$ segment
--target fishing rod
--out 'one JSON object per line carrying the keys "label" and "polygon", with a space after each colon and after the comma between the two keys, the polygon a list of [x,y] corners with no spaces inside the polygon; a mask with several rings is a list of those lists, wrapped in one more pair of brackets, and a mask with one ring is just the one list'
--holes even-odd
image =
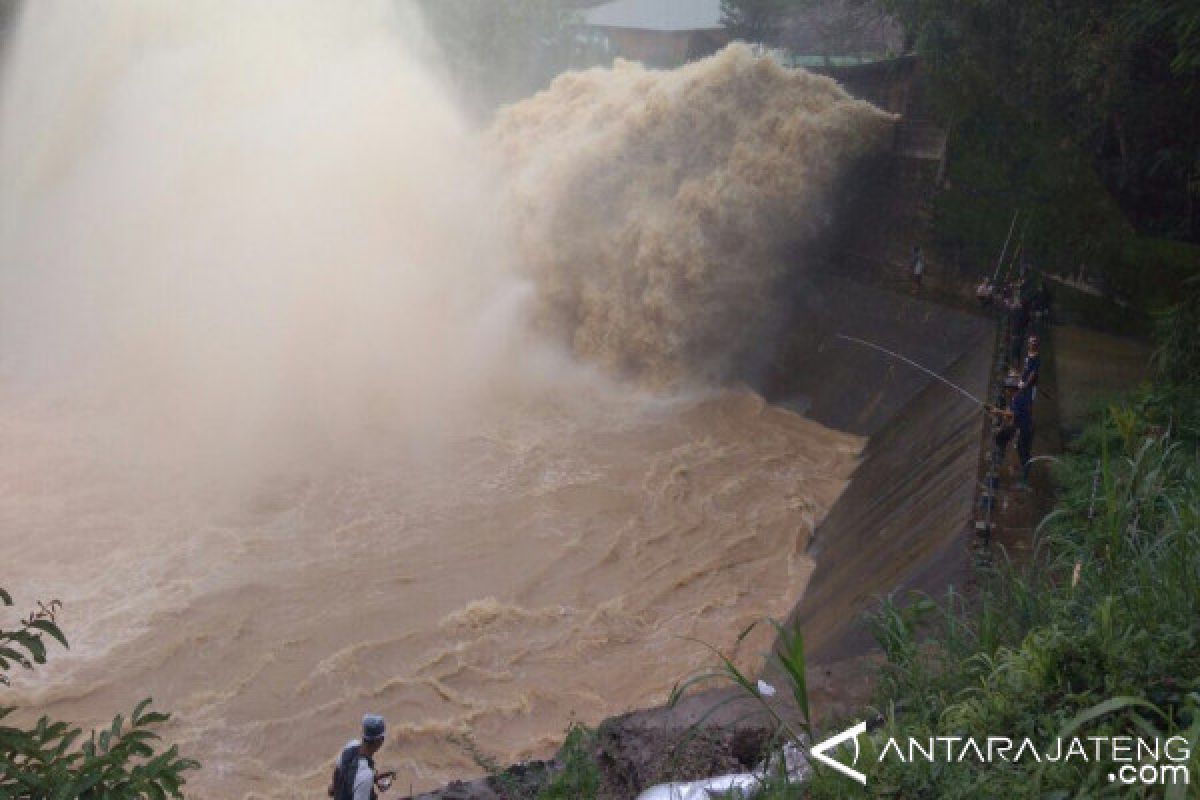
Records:
{"label": "fishing rod", "polygon": [[1021,255],[1023,248],[1023,242],[1025,230],[1027,226],[1027,220],[1022,226],[1021,234],[1018,238],[1018,242],[1011,257],[1005,267],[1001,278],[1002,282],[1007,282],[1014,267],[1020,263]]}
{"label": "fishing rod", "polygon": [[994,285],[999,276],[1000,270],[1003,265],[1005,257],[1017,219],[1020,213],[1020,208],[1014,213],[1007,236],[1005,240],[1004,245],[993,274],[992,282]]}
{"label": "fishing rod", "polygon": [[944,384],[976,403],[986,408],[990,407],[988,403],[962,387],[930,369],[900,354],[874,343],[865,340],[839,333],[835,337],[864,346],[893,357],[911,366]]}
{"label": "fishing rod", "polygon": [[1015,250],[1012,258],[1004,270],[1003,281],[1006,282],[1014,266],[1018,264],[1021,257],[1025,235],[1027,231],[1030,219],[1028,216],[1023,222],[1022,227],[1017,246]]}

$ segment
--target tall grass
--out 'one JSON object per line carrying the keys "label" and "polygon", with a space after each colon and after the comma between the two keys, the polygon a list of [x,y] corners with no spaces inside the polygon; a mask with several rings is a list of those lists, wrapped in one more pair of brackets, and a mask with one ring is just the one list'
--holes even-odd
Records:
{"label": "tall grass", "polygon": [[877,703],[885,722],[872,736],[876,750],[887,738],[1002,735],[1048,743],[1067,736],[1184,736],[1192,745],[1192,785],[1148,788],[1114,785],[1107,777],[1113,766],[1105,761],[1013,764],[867,762],[868,790],[847,781],[817,777],[800,797],[835,798],[872,796],[960,798],[1199,796],[1200,772],[1196,744],[1200,736],[1200,456],[1195,391],[1176,387],[1141,394],[1109,410],[1087,429],[1057,470],[1062,493],[1056,508],[1035,531],[1036,557],[1019,568],[1004,560],[983,575],[981,592],[969,601],[953,593],[937,602],[927,597],[885,600],[870,619],[886,658],[877,683]]}

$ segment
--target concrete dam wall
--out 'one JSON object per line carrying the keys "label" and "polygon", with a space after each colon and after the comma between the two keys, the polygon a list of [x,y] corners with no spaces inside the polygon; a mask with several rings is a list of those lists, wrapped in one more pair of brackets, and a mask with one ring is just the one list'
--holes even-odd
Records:
{"label": "concrete dam wall", "polygon": [[823,424],[870,437],[861,462],[848,487],[816,531],[809,549],[817,567],[794,613],[804,633],[811,662],[826,663],[862,653],[871,642],[859,617],[878,597],[915,588],[939,595],[948,585],[962,585],[967,564],[966,533],[972,506],[982,434],[980,410],[971,401],[921,372],[873,350],[837,338],[838,332],[893,348],[980,396],[985,394],[995,331],[990,320],[917,298],[824,275],[799,291],[802,325],[795,329],[787,374],[776,376],[772,399],[801,410]]}
{"label": "concrete dam wall", "polygon": [[[912,291],[907,271],[913,245],[927,244],[931,209],[945,155],[945,135],[926,119],[919,61],[909,58],[828,72],[851,92],[901,115],[890,155],[867,164],[852,180],[838,214],[840,224],[823,261],[828,269],[802,279],[793,289],[793,322],[765,389],[769,398],[831,427],[870,437],[851,483],[814,533],[808,549],[817,566],[792,616],[804,632],[810,664],[827,664],[862,654],[873,645],[861,617],[881,596],[916,589],[940,596],[948,586],[962,586],[967,578],[969,531],[983,431],[981,409],[961,394],[898,360],[837,337],[838,333],[877,343],[944,375],[980,398],[985,396],[996,330],[990,317],[941,304]],[[931,277],[937,282],[940,270],[935,263]]]}

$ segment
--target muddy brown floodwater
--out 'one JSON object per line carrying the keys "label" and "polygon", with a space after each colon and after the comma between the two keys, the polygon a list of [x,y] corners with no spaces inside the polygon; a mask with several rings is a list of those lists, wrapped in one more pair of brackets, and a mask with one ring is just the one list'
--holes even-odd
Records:
{"label": "muddy brown floodwater", "polygon": [[549,754],[571,718],[594,723],[612,713],[663,701],[673,683],[712,658],[688,636],[728,649],[742,627],[764,615],[786,616],[813,566],[803,554],[810,532],[845,485],[863,441],[766,405],[750,393],[724,393],[662,403],[597,392],[585,407],[544,399],[486,429],[440,441],[436,455],[376,452],[368,464],[338,474],[296,473],[237,502],[147,494],[148,475],[117,470],[58,419],[1,418],[0,432],[10,449],[0,473],[0,548],[19,557],[21,571],[4,577],[19,598],[58,597],[67,605],[61,621],[74,645],[69,654],[57,653],[36,682],[21,675],[19,697],[42,712],[97,723],[148,695],[177,715],[169,734],[205,766],[191,781],[198,798],[315,795],[323,788],[332,755],[368,709],[385,714],[392,732],[382,760],[420,790],[479,770],[446,736],[467,733],[503,761]]}

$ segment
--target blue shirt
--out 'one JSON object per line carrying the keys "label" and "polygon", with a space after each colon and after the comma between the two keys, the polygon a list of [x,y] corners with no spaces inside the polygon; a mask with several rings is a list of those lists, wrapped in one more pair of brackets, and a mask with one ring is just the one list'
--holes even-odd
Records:
{"label": "blue shirt", "polygon": [[1038,377],[1040,370],[1040,365],[1041,359],[1040,354],[1029,354],[1025,359],[1022,377],[1022,381],[1027,385],[1036,385],[1038,381]]}
{"label": "blue shirt", "polygon": [[1032,408],[1032,391],[1028,388],[1018,391],[1010,403],[1010,409],[1013,413],[1015,425],[1023,432],[1028,433],[1032,430],[1033,425]]}

